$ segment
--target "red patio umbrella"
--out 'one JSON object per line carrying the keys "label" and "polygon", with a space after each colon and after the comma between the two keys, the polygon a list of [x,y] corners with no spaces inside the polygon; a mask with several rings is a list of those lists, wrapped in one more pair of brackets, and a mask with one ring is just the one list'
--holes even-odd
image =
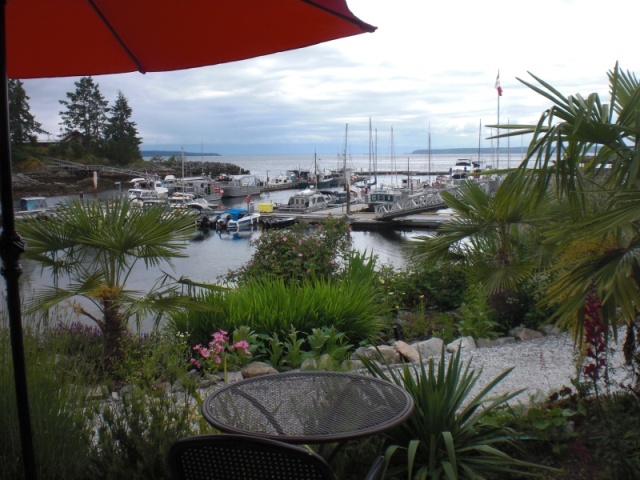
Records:
{"label": "red patio umbrella", "polygon": [[0,237],[0,252],[3,262],[2,272],[7,282],[7,300],[23,456],[26,478],[36,478],[30,423],[24,359],[20,297],[18,281],[21,270],[19,259],[24,247],[15,231],[11,169],[7,78],[18,79],[109,74],[136,71],[144,73],[177,70],[230,62],[303,47],[375,30],[352,14],[344,0],[31,0],[0,0],[0,24],[2,31],[0,42],[0,88],[2,108],[0,116],[0,199],[3,227]]}

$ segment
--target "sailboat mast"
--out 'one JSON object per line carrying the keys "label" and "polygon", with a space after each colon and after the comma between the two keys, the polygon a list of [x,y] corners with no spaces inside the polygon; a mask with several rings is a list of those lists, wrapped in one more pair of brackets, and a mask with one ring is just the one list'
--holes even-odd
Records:
{"label": "sailboat mast", "polygon": [[430,124],[429,122],[428,137],[428,167],[429,183],[432,183],[431,176],[431,139],[430,128]]}
{"label": "sailboat mast", "polygon": [[345,178],[346,200],[346,214],[349,215],[350,213],[350,177],[347,168],[346,160],[347,158],[347,154],[348,122],[345,127],[344,153],[344,164],[343,166]]}
{"label": "sailboat mast", "polygon": [[[185,177],[184,170],[184,151],[182,145],[181,147],[181,161],[182,179],[183,183],[184,181],[184,175]],[[183,186],[184,188],[184,185]]]}
{"label": "sailboat mast", "polygon": [[370,176],[371,175],[372,169],[372,130],[371,118],[369,118],[369,166],[368,171]]}
{"label": "sailboat mast", "polygon": [[317,164],[317,154],[315,148],[314,151],[314,166],[315,186],[317,190],[319,185],[318,181],[319,173],[318,175]]}
{"label": "sailboat mast", "polygon": [[481,137],[482,121],[480,118],[479,126],[478,145],[478,164],[481,165]]}
{"label": "sailboat mast", "polygon": [[397,170],[395,160],[394,138],[393,137],[393,126],[391,126],[391,143],[390,147],[391,159],[391,165],[395,184],[393,185],[397,187]]}

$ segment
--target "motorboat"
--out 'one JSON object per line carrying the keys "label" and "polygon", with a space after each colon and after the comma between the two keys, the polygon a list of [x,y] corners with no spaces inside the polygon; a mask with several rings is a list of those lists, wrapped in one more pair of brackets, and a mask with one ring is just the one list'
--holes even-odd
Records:
{"label": "motorboat", "polygon": [[168,197],[168,188],[164,187],[161,180],[154,178],[147,178],[139,177],[131,180],[132,187],[128,189],[127,194],[128,199],[136,206],[142,206],[143,202],[150,200],[166,200]]}
{"label": "motorboat", "polygon": [[470,159],[465,158],[461,159],[457,159],[455,165],[450,169],[451,178],[455,180],[465,179],[471,173],[476,173],[482,171],[481,166],[479,161],[474,161]]}
{"label": "motorboat", "polygon": [[141,206],[145,201],[152,200],[156,200],[166,202],[167,198],[166,192],[164,195],[154,190],[139,188],[130,188],[127,193],[129,201],[133,204],[137,206]]}
{"label": "motorboat", "polygon": [[223,196],[219,183],[214,181],[209,176],[200,176],[198,177],[187,177],[175,180],[173,183],[173,194],[180,194],[191,195],[195,198],[202,198],[209,202],[219,201]]}
{"label": "motorboat", "polygon": [[[333,199],[330,205],[343,205],[347,203],[347,190],[336,191],[322,190],[321,192],[325,194],[330,195]],[[363,203],[364,197],[362,193],[352,188],[349,193],[349,203],[354,204]]]}
{"label": "motorboat", "polygon": [[48,205],[46,197],[24,197],[19,199],[18,205],[15,211],[15,218],[20,219],[32,217],[37,217],[50,215],[54,213],[54,209]]}
{"label": "motorboat", "polygon": [[262,189],[260,183],[255,175],[219,175],[216,180],[216,188],[221,194],[221,198],[236,197],[244,197],[252,195],[259,195]]}
{"label": "motorboat", "polygon": [[377,189],[372,190],[367,194],[366,199],[368,205],[368,209],[373,210],[376,205],[391,205],[401,200],[403,200],[409,197],[410,193],[409,189],[389,188],[382,187]]}
{"label": "motorboat", "polygon": [[287,204],[277,206],[278,210],[282,211],[301,212],[311,212],[324,209],[329,208],[334,200],[333,196],[312,188],[307,188],[309,189],[300,190],[290,197]]}
{"label": "motorboat", "polygon": [[219,213],[216,223],[216,228],[221,230],[228,229],[237,229],[250,227],[258,224],[260,217],[260,213],[254,213],[244,208],[231,208]]}
{"label": "motorboat", "polygon": [[295,224],[297,220],[295,216],[279,217],[272,217],[274,216],[266,217],[263,216],[260,220],[263,226],[263,230],[278,229],[285,228],[291,226]]}

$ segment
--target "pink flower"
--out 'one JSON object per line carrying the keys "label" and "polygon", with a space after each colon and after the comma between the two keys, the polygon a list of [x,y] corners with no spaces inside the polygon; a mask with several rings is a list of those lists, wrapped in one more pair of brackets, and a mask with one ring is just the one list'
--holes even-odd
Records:
{"label": "pink flower", "polygon": [[217,364],[221,364],[221,358],[217,356],[216,358],[215,356],[215,363]]}
{"label": "pink flower", "polygon": [[202,345],[201,344],[197,344],[197,345],[193,347],[194,352],[195,351],[199,351],[202,347]]}
{"label": "pink flower", "polygon": [[206,348],[202,348],[200,351],[201,356],[204,358],[209,358],[211,354],[209,350]]}
{"label": "pink flower", "polygon": [[251,355],[251,354],[249,350],[249,345],[247,341],[246,340],[242,340],[237,342],[233,345],[233,348],[238,349],[242,349],[245,355]]}
{"label": "pink flower", "polygon": [[228,339],[227,332],[223,330],[219,330],[219,331],[212,334],[213,340],[217,343],[223,343],[228,341]]}

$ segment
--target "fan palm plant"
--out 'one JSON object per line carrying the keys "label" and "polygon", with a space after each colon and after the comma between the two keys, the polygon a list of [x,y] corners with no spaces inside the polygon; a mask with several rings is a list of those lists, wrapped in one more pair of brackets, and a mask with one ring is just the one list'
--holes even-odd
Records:
{"label": "fan palm plant", "polygon": [[536,241],[538,237],[539,212],[532,208],[528,198],[521,194],[524,182],[515,176],[509,175],[503,181],[495,194],[491,196],[478,182],[472,181],[463,182],[455,192],[441,192],[442,198],[455,213],[452,219],[441,227],[436,236],[417,236],[412,244],[416,260],[430,263],[445,262],[462,262],[465,266],[471,284],[481,285],[490,299],[491,305],[506,322],[509,317],[509,299],[522,281],[532,275],[545,261],[546,253]]}
{"label": "fan palm plant", "polygon": [[28,307],[31,310],[46,310],[76,296],[83,297],[87,302],[73,304],[77,313],[95,322],[101,330],[104,338],[104,356],[108,366],[121,357],[122,340],[130,318],[136,316],[157,315],[193,305],[190,298],[179,294],[177,283],[166,284],[159,281],[146,292],[138,292],[125,289],[128,279],[139,262],[147,268],[171,263],[171,259],[185,256],[182,250],[186,245],[186,234],[193,229],[193,218],[188,216],[171,215],[161,206],[144,209],[132,207],[129,202],[118,199],[108,203],[75,200],[59,206],[54,217],[45,220],[27,219],[17,223],[17,230],[28,245],[25,256],[52,271],[53,284],[35,293]]}
{"label": "fan palm plant", "polygon": [[567,205],[548,219],[544,233],[545,244],[554,249],[556,278],[545,301],[560,306],[556,315],[561,324],[580,327],[579,314],[591,285],[595,286],[603,304],[602,318],[616,330],[620,317],[631,325],[640,302],[640,151],[636,142],[640,128],[640,84],[632,73],[622,71],[617,64],[608,74],[610,89],[609,103],[603,103],[598,94],[565,96],[548,83],[533,75],[538,84],[520,81],[552,102],[552,106],[543,113],[536,125],[508,125],[499,127],[508,131],[504,136],[531,134],[532,138],[525,158],[516,174],[525,187],[523,193],[534,203],[550,194]]}

